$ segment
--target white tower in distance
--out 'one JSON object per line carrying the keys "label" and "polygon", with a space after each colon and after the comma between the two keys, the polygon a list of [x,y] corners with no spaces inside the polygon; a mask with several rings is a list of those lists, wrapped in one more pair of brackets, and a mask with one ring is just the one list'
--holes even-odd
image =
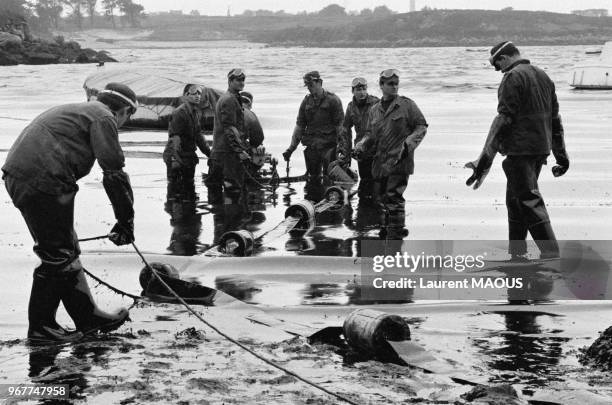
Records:
{"label": "white tower in distance", "polygon": [[416,0],[410,0],[410,12],[414,12],[416,9]]}

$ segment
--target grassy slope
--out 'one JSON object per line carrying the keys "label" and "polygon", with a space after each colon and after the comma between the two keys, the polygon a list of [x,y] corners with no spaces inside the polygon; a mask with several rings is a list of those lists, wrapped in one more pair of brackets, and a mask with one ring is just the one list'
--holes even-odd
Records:
{"label": "grassy slope", "polygon": [[154,30],[151,40],[197,40],[240,39],[277,45],[320,46],[451,46],[486,45],[509,38],[524,44],[586,44],[601,43],[612,38],[612,17],[598,18],[543,12],[467,10],[435,10],[400,14],[377,20],[360,17],[323,18],[311,16],[270,17],[207,17],[185,16],[152,16],[146,20],[145,26]]}

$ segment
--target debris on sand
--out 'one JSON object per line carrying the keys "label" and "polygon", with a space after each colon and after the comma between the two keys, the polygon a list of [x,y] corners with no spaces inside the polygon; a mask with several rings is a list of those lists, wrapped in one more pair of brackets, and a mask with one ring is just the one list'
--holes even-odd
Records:
{"label": "debris on sand", "polygon": [[589,365],[595,368],[605,371],[612,371],[612,325],[606,329],[592,345],[586,349],[584,351],[579,357],[581,364],[585,365]]}

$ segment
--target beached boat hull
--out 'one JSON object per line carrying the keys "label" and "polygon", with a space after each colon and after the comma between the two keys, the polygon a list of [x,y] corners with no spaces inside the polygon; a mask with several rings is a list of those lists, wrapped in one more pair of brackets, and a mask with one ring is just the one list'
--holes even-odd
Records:
{"label": "beached boat hull", "polygon": [[110,82],[118,82],[127,85],[136,93],[139,104],[138,110],[122,128],[123,130],[140,129],[148,129],[155,130],[168,128],[168,124],[173,111],[182,103],[182,95],[184,87],[188,84],[197,84],[203,86],[203,92],[200,103],[200,108],[202,112],[201,125],[204,132],[213,132],[214,111],[217,101],[223,92],[206,86],[203,82],[197,79],[183,77],[173,74],[161,74],[157,72],[138,71],[126,69],[108,69],[104,68],[87,77],[83,85],[88,101],[95,99],[99,91]]}

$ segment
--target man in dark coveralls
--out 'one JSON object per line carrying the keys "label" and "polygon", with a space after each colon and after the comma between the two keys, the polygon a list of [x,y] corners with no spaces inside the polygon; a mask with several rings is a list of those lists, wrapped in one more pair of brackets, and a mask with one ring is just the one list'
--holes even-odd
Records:
{"label": "man in dark coveralls", "polygon": [[237,204],[242,198],[246,202],[245,179],[245,166],[251,160],[245,140],[245,124],[242,100],[240,93],[244,88],[246,76],[242,69],[234,68],[227,74],[228,84],[228,90],[218,100],[215,109],[212,152],[211,157],[213,163],[210,169],[215,181],[219,177],[223,176],[224,204]]}
{"label": "man in dark coveralls", "polygon": [[380,234],[381,238],[392,239],[401,239],[409,234],[405,226],[405,201],[403,194],[406,189],[409,176],[414,172],[414,152],[426,135],[428,125],[423,115],[415,102],[409,98],[398,95],[399,77],[399,71],[395,69],[388,69],[381,72],[379,79],[379,83],[382,93],[382,99],[370,109],[366,132],[362,139],[355,147],[355,154],[358,160],[372,147],[374,152],[374,157],[372,165],[372,173],[375,183],[374,195],[378,198],[384,213],[384,218]]}
{"label": "man in dark coveralls", "polygon": [[502,164],[507,179],[506,202],[508,213],[509,235],[509,254],[514,258],[522,258],[527,252],[526,237],[529,232],[540,250],[542,258],[559,256],[559,250],[543,198],[539,191],[538,180],[542,165],[546,163],[547,157],[552,151],[557,163],[552,169],[554,177],[562,176],[569,169],[569,159],[565,148],[564,135],[554,83],[543,70],[530,64],[529,60],[523,59],[515,45],[508,41],[497,44],[491,49],[489,61],[496,69],[504,74],[498,90],[498,114],[493,121],[482,152],[479,158],[465,166],[474,169],[474,174],[465,183],[469,186],[474,184],[474,190],[481,185],[489,170],[497,151],[506,157]]}
{"label": "man in dark coveralls", "polygon": [[[352,137],[352,129],[354,126],[355,132],[354,144],[360,142],[365,133],[370,109],[379,101],[378,97],[368,94],[367,87],[368,87],[366,79],[361,77],[355,77],[351,83],[353,98],[347,107],[343,124],[345,130],[343,140],[347,145],[342,149],[350,152],[344,159],[350,162],[350,153],[353,144]],[[358,190],[358,194],[360,201],[371,200],[373,189],[372,164],[374,156],[373,148],[364,152],[358,164],[360,182]]]}
{"label": "man in dark coveralls", "polygon": [[188,83],[183,90],[183,104],[173,111],[168,131],[169,137],[163,156],[164,161],[167,167],[168,195],[168,201],[179,198],[184,201],[196,201],[194,178],[196,165],[200,162],[196,152],[196,146],[205,156],[210,157],[210,149],[206,143],[202,133],[200,121],[201,117],[201,109],[198,107],[202,93],[202,86]]}
{"label": "man in dark coveralls", "polygon": [[[84,334],[112,331],[122,325],[128,318],[128,312],[125,308],[114,314],[105,313],[98,308],[91,295],[79,257],[80,249],[77,236],[73,226],[75,196],[78,190],[77,180],[87,175],[97,160],[103,171],[103,185],[112,205],[117,222],[112,229],[109,237],[117,246],[134,242],[134,226],[133,195],[128,175],[123,171],[124,157],[118,138],[118,130],[137,109],[135,92],[123,84],[110,83],[99,93],[96,101],[54,107],[35,118],[22,132],[8,153],[3,167],[5,186],[14,204],[20,211],[35,242],[34,250],[42,262],[34,271],[33,281],[28,310],[28,338],[32,341],[46,341],[63,342],[79,340]],[[55,315],[61,299],[78,331],[69,332],[56,323]]]}
{"label": "man in dark coveralls", "polygon": [[[318,71],[310,71],[303,76],[304,86],[308,88],[309,94],[305,96],[300,106],[290,145],[283,154],[284,160],[288,161],[300,142],[305,146],[304,154],[309,185],[321,184],[322,176],[326,176],[329,164],[336,159],[338,146],[342,145],[343,123],[344,115],[341,101],[338,96],[325,90],[322,86],[322,80]],[[347,151],[342,151],[344,156],[348,156]]]}

